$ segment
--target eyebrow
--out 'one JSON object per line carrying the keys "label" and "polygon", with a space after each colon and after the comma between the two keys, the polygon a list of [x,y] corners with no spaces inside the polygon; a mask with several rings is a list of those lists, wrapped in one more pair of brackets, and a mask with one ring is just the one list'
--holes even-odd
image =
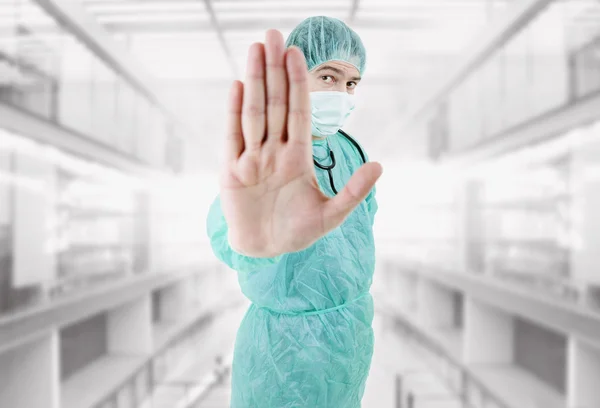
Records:
{"label": "eyebrow", "polygon": [[[338,68],[333,67],[328,65],[324,65],[316,70],[315,72],[319,72],[325,70],[330,70],[335,72],[339,75],[342,76],[346,73],[344,71]],[[358,77],[354,77],[350,78],[350,80],[359,81],[362,79],[360,76]]]}

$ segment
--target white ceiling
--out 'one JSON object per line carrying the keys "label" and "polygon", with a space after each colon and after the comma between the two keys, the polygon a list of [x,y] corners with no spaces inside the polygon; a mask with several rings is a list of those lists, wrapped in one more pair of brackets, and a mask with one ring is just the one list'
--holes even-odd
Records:
{"label": "white ceiling", "polygon": [[108,30],[122,39],[157,78],[176,78],[229,79],[243,76],[247,49],[253,41],[263,41],[265,29],[277,28],[286,36],[304,18],[316,15],[326,15],[339,18],[350,24],[361,35],[369,54],[369,75],[384,77],[412,77],[413,71],[423,72],[421,66],[414,70],[407,61],[435,55],[453,55],[463,49],[476,31],[482,28],[497,11],[503,9],[511,0],[330,0],[326,2],[319,0],[81,0],[86,8]]}
{"label": "white ceiling", "polygon": [[[189,144],[190,161],[204,168],[214,168],[217,160],[215,137],[224,133],[226,88],[233,78],[243,79],[248,48],[253,42],[264,41],[264,32],[270,28],[279,29],[286,38],[295,26],[308,16],[325,15],[343,19],[360,35],[367,49],[367,66],[363,81],[357,93],[361,103],[345,128],[356,135],[373,158],[377,157],[374,143],[391,122],[402,115],[408,101],[441,76],[478,32],[513,0],[210,0],[80,0],[91,14],[119,41],[124,43],[152,74],[161,82],[165,92],[190,125],[202,130],[201,135]],[[192,160],[203,155],[203,160]]]}

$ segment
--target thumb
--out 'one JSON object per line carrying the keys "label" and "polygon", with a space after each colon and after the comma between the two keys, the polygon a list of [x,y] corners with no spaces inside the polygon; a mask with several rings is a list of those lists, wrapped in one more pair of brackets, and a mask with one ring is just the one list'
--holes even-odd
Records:
{"label": "thumb", "polygon": [[330,231],[342,224],[346,218],[360,202],[362,202],[370,192],[383,171],[381,164],[374,162],[370,162],[360,167],[350,179],[342,191],[338,193],[335,197],[327,201],[324,207],[323,219],[326,231]]}

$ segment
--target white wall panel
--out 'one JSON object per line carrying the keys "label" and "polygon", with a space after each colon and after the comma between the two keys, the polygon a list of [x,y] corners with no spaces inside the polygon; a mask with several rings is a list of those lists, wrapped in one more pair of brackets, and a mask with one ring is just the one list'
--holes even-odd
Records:
{"label": "white wall panel", "polygon": [[14,286],[20,286],[43,283],[53,280],[56,275],[56,256],[55,252],[56,240],[54,228],[55,222],[54,194],[56,179],[56,175],[54,166],[37,158],[29,157],[23,154],[15,154],[15,176],[20,184],[15,190],[14,223]]}

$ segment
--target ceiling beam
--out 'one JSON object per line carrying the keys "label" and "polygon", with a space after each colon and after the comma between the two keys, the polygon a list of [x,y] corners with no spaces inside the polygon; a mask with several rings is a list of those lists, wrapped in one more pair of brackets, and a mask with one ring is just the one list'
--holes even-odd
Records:
{"label": "ceiling beam", "polygon": [[350,22],[354,22],[355,18],[360,6],[360,0],[353,0],[350,12],[349,20]]}
{"label": "ceiling beam", "polygon": [[[164,15],[184,13],[191,13],[199,15],[204,15],[205,8],[200,9],[186,5],[185,8],[170,9],[166,11],[159,8],[144,7],[145,5],[139,5],[135,4],[136,8],[111,6],[110,8],[95,6],[88,6],[87,10],[91,13],[97,16],[130,15]],[[268,13],[275,16],[282,14],[301,13],[305,14],[316,11],[314,7],[308,7],[304,6],[296,7],[289,7],[275,6],[266,10],[257,9],[246,5],[242,5],[232,10],[214,10],[224,17],[229,13],[234,13],[238,14],[247,13]],[[317,11],[320,13],[342,13],[346,11],[348,7],[337,7],[333,6],[329,7],[319,7]],[[127,3],[123,3],[124,7],[132,4]]]}
{"label": "ceiling beam", "polygon": [[[150,4],[175,2],[181,4],[197,4],[197,0],[112,0],[84,0],[80,3],[85,7],[89,6],[120,5],[134,4],[135,5],[146,5]],[[452,7],[470,5],[481,7],[481,0],[432,0],[427,2],[427,6],[431,6],[431,3],[436,6]],[[244,7],[252,7],[252,3],[256,3],[258,0],[219,0],[220,4],[226,3],[238,5]],[[273,8],[282,6],[282,0],[260,0],[260,3],[269,3],[273,4]],[[398,4],[393,6],[394,8],[398,7],[403,8],[407,7],[409,8],[413,5],[405,5],[398,1]],[[313,0],[312,3],[317,3],[319,8],[329,6],[326,4],[321,4],[318,0]],[[295,0],[300,2],[302,0]],[[347,4],[345,8],[347,11]]]}
{"label": "ceiling beam", "polygon": [[212,0],[204,0],[205,5],[206,9],[210,16],[212,28],[215,30],[222,48],[231,67],[234,77],[238,79],[239,75],[236,63],[230,48],[225,38],[223,29],[219,23],[215,11],[213,7]]}
{"label": "ceiling beam", "polygon": [[[201,22],[189,21],[165,21],[152,23],[144,22],[112,23],[104,24],[107,29],[112,32],[122,32],[134,34],[139,33],[189,33],[193,32],[204,33],[214,31],[213,25]],[[260,30],[265,30],[271,27],[279,29],[293,29],[300,22],[296,19],[273,19],[272,21],[264,20],[253,20],[222,22],[219,25],[219,33]],[[434,29],[437,25],[427,20],[407,19],[400,19],[393,21],[385,21],[360,19],[353,23],[353,27],[365,29],[419,30],[422,29]]]}

